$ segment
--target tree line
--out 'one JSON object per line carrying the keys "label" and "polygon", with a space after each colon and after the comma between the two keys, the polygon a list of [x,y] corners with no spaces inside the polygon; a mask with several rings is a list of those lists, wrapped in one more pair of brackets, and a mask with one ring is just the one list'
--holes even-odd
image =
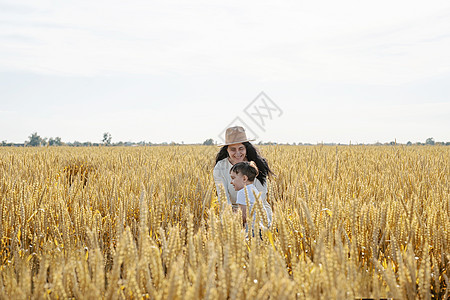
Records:
{"label": "tree line", "polygon": [[[33,132],[23,144],[9,143],[5,140],[1,142],[0,146],[26,146],[30,147],[47,146],[72,146],[76,147],[99,146],[152,146],[161,145],[165,146],[172,145],[184,145],[184,142],[178,143],[174,142],[166,143],[168,142],[156,143],[143,141],[137,142],[124,142],[120,141],[115,143],[112,142],[112,135],[108,132],[103,133],[102,143],[73,141],[75,142],[63,142],[61,137],[41,137],[37,132]],[[450,142],[437,142],[431,137],[425,140],[425,142],[414,142],[409,141],[404,145],[408,146],[417,145],[443,145],[450,146]],[[257,145],[314,145],[310,143],[294,142],[291,144],[287,143],[267,142],[260,141]],[[217,145],[217,142],[211,138],[204,140],[203,145]],[[378,142],[371,145],[394,145],[401,144],[394,141],[383,143]],[[322,145],[344,145],[339,143],[316,143]],[[369,145],[367,144],[357,144],[360,145]]]}

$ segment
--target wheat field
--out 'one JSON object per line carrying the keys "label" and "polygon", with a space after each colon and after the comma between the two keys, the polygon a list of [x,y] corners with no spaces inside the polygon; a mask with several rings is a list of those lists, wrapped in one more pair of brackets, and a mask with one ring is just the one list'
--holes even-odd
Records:
{"label": "wheat field", "polygon": [[274,210],[274,222],[270,229],[247,238],[242,227],[241,215],[233,212],[227,204],[218,202],[212,175],[217,146],[110,147],[88,148],[53,147],[33,148],[0,148],[0,299],[241,299],[353,299],[357,298],[444,299],[449,297],[450,235],[449,146],[319,146],[262,146],[258,148],[276,174],[268,183],[268,199]]}

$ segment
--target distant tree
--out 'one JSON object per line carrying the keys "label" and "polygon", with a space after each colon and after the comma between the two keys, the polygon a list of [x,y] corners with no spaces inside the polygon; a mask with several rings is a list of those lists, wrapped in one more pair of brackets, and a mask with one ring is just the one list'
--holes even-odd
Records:
{"label": "distant tree", "polygon": [[425,144],[428,145],[435,145],[435,140],[431,137],[429,138],[427,138]]}
{"label": "distant tree", "polygon": [[210,138],[210,139],[205,140],[203,143],[203,145],[214,145],[214,140]]}
{"label": "distant tree", "polygon": [[409,146],[413,145],[412,144],[411,140],[410,142],[409,140],[406,145]]}
{"label": "distant tree", "polygon": [[48,145],[51,146],[62,146],[63,144],[61,140],[61,137],[57,137],[55,138],[50,138],[48,142]]}
{"label": "distant tree", "polygon": [[112,136],[111,135],[109,132],[107,132],[103,134],[103,141],[102,139],[103,144],[108,146],[111,145]]}
{"label": "distant tree", "polygon": [[46,143],[46,139],[41,138],[37,133],[38,132],[35,132],[30,135],[32,136],[29,136],[29,140],[30,141],[26,142],[28,146],[38,146],[45,145]]}

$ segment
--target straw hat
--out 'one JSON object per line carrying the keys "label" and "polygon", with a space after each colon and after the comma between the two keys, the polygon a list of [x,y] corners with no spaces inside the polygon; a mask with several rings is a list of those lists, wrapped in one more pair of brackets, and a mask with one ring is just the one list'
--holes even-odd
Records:
{"label": "straw hat", "polygon": [[241,143],[242,143],[250,141],[254,141],[254,139],[250,140],[247,138],[244,127],[239,126],[235,126],[233,127],[227,128],[225,135],[225,144],[220,145],[222,146]]}

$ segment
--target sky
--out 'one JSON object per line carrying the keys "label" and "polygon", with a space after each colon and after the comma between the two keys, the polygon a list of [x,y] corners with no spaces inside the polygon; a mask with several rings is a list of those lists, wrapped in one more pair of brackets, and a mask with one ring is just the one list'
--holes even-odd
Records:
{"label": "sky", "polygon": [[381,0],[377,1],[332,0],[304,1],[196,1],[101,1],[0,0],[0,141],[23,143],[35,131],[42,137],[61,137],[63,142],[84,141],[101,142],[104,132],[111,133],[112,141],[199,143],[211,138],[220,143],[227,126],[243,125],[250,139],[283,143],[330,143],[423,142],[431,136],[437,141],[450,141],[450,1]]}

